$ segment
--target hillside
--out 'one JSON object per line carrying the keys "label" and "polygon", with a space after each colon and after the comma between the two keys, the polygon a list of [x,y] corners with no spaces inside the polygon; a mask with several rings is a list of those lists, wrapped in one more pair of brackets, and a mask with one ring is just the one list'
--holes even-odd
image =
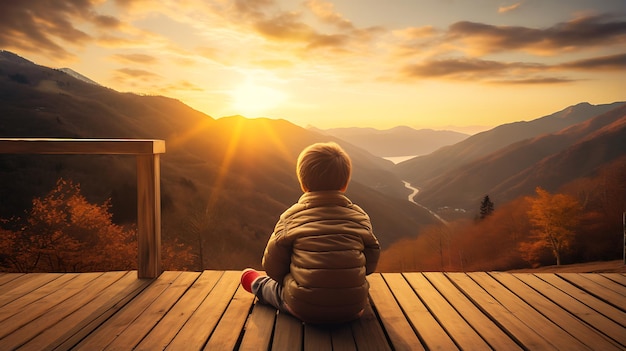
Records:
{"label": "hillside", "polygon": [[554,133],[609,111],[626,103],[622,102],[617,102],[612,104],[594,105],[583,103],[568,107],[556,113],[529,121],[523,121],[501,125],[490,130],[472,136],[456,144],[444,147],[430,154],[418,157],[398,164],[394,169],[399,176],[417,186],[428,189],[431,180],[444,174],[453,172],[458,168],[495,152],[516,142],[546,134]]}
{"label": "hillside", "polygon": [[327,135],[333,136],[353,144],[379,157],[410,156],[426,155],[444,146],[455,144],[467,138],[469,135],[452,131],[441,130],[423,129],[418,130],[405,126],[401,126],[385,130],[380,130],[372,128],[337,128],[321,130],[312,128],[311,129]]}
{"label": "hillside", "polygon": [[[0,55],[0,137],[144,138],[157,138],[166,140],[167,153],[161,159],[162,181],[163,238],[175,238],[194,247],[194,252],[203,251],[204,268],[242,268],[246,266],[259,266],[264,246],[280,213],[299,198],[300,192],[295,175],[295,159],[300,150],[310,143],[333,139],[296,126],[284,120],[252,119],[236,116],[214,119],[171,98],[121,93],[77,79],[61,71],[40,66],[3,50]],[[114,217],[118,223],[133,222],[136,216],[135,168],[134,159],[129,157],[41,156],[1,155],[0,160],[0,199],[0,218],[19,216],[29,207],[32,199],[49,191],[60,176],[77,181],[89,200],[100,203],[110,196]],[[419,228],[436,221],[429,213],[405,200],[407,192],[400,180],[390,170],[389,163],[347,143],[339,141],[353,158],[354,174],[347,195],[370,213],[375,231],[383,245],[388,245],[402,237],[415,236]]]}
{"label": "hillside", "polygon": [[448,206],[467,208],[477,207],[484,195],[489,194],[491,199],[499,203],[508,202],[520,196],[532,194],[538,185],[550,191],[556,191],[560,186],[578,178],[590,176],[601,167],[626,154],[626,105],[622,105],[608,112],[555,133],[547,134],[517,142],[432,179],[428,181],[416,200],[433,207]]}

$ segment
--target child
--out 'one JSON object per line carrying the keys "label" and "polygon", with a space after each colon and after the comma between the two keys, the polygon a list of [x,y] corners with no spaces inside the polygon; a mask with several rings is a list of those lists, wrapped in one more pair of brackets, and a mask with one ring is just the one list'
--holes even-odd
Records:
{"label": "child", "polygon": [[282,214],[267,244],[262,263],[268,276],[262,276],[252,268],[244,270],[241,277],[241,283],[244,288],[258,297],[260,302],[269,304],[284,312],[289,313],[308,323],[338,323],[350,321],[360,317],[368,303],[368,283],[365,276],[375,271],[381,248],[373,232],[369,217],[360,207],[354,204],[344,195],[351,176],[351,159],[337,143],[315,143],[303,150],[298,158],[296,170],[299,182],[304,193],[296,203]]}

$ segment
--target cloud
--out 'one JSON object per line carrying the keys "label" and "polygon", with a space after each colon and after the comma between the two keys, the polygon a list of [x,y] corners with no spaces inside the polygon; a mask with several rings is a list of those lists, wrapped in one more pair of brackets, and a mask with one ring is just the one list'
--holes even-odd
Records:
{"label": "cloud", "polygon": [[122,22],[118,19],[116,17],[103,15],[95,15],[92,20],[94,24],[102,29],[108,30],[113,29],[119,28],[122,24]]}
{"label": "cloud", "polygon": [[284,41],[292,41],[305,42],[314,36],[315,32],[311,27],[300,21],[300,15],[292,12],[284,12],[272,17],[257,20],[254,27],[260,34],[269,39]]}
{"label": "cloud", "polygon": [[158,62],[157,58],[153,56],[144,54],[139,54],[120,54],[112,55],[111,58],[117,61],[122,62],[126,62],[144,64],[153,64]]}
{"label": "cloud", "polygon": [[[27,1],[0,1],[0,46],[7,48],[14,48],[29,52],[39,52],[43,51],[50,56],[62,59],[74,58],[74,55],[64,48],[62,44],[68,44],[81,46],[92,40],[91,36],[71,24],[77,21],[88,21],[94,18],[93,5],[88,1],[75,1],[71,2],[57,1],[52,7],[48,1],[25,0]],[[98,21],[106,22],[110,25],[112,21],[107,21],[97,16]]]}
{"label": "cloud", "polygon": [[460,49],[474,55],[481,55],[516,50],[543,55],[553,55],[564,52],[588,49],[611,45],[616,46],[626,43],[626,21],[622,20],[614,21],[609,21],[609,16],[598,15],[582,17],[544,29],[540,29],[516,26],[498,26],[474,22],[462,21],[451,25],[447,33],[446,41],[461,43]]}
{"label": "cloud", "polygon": [[624,71],[626,68],[626,53],[621,54],[612,55],[580,60],[565,63],[557,66],[563,69],[568,69],[592,71]]}
{"label": "cloud", "polygon": [[179,82],[173,83],[162,88],[160,90],[166,94],[169,92],[174,91],[204,91],[204,89],[188,81],[184,80],[180,80]]}
{"label": "cloud", "polygon": [[500,6],[498,9],[498,13],[505,13],[513,11],[519,8],[522,4],[521,1],[520,3],[516,3],[508,6]]}
{"label": "cloud", "polygon": [[457,59],[450,59],[432,60],[417,64],[406,65],[402,70],[403,74],[407,77],[416,78],[447,78],[457,80],[484,80],[494,76],[501,76],[507,72],[523,70],[525,71],[536,70],[541,67],[541,65],[525,63],[506,63],[495,61],[467,58],[461,58]]}
{"label": "cloud", "polygon": [[117,73],[117,78],[123,79],[126,78],[133,78],[140,79],[146,81],[151,80],[156,78],[160,78],[160,76],[154,73],[145,70],[128,68],[121,68],[114,71]]}
{"label": "cloud", "polygon": [[567,73],[573,71],[586,71],[590,72],[605,71],[623,71],[626,66],[626,54],[621,54],[591,58],[550,65],[546,64],[521,62],[503,62],[473,58],[461,58],[430,60],[426,60],[420,63],[405,65],[400,71],[401,79],[438,79],[505,84],[550,84],[567,83],[579,80],[565,76],[554,76],[555,72]]}
{"label": "cloud", "polygon": [[530,77],[532,78],[513,79],[499,80],[495,80],[489,81],[487,82],[493,84],[514,85],[536,85],[557,84],[568,83],[573,82],[578,80],[574,79],[554,77]]}
{"label": "cloud", "polygon": [[347,20],[340,14],[336,12],[335,13],[334,4],[328,2],[317,0],[305,0],[305,6],[310,9],[313,14],[324,23],[329,24],[341,30],[351,30],[355,29],[355,28],[351,21]]}
{"label": "cloud", "polygon": [[435,28],[429,24],[425,26],[417,27],[410,27],[398,30],[392,31],[392,34],[404,40],[410,41],[413,40],[427,38],[434,36],[437,32]]}

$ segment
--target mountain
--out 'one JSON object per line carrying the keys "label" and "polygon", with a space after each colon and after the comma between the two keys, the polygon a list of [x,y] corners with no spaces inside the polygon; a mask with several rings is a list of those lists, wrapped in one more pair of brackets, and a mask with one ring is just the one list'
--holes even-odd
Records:
{"label": "mountain", "polygon": [[333,136],[351,143],[369,152],[373,155],[381,157],[408,156],[426,155],[444,146],[454,144],[467,138],[470,135],[447,130],[439,131],[428,129],[422,129],[418,130],[405,126],[400,126],[385,130],[380,130],[372,128],[337,128],[324,130],[311,128],[317,132]]}
{"label": "mountain", "polygon": [[452,174],[456,169],[490,154],[513,143],[545,134],[558,132],[563,129],[589,119],[625,104],[625,102],[617,102],[612,104],[594,105],[583,103],[568,107],[558,112],[534,120],[517,122],[501,125],[490,130],[472,136],[456,144],[444,147],[430,154],[422,156],[400,163],[394,167],[395,172],[402,178],[421,188],[429,188],[432,180],[447,173]]}
{"label": "mountain", "polygon": [[[141,138],[165,139],[167,151],[161,158],[161,187],[164,240],[175,238],[194,247],[194,252],[202,252],[204,260],[203,268],[243,268],[247,266],[258,266],[268,237],[281,212],[296,201],[301,193],[295,174],[295,158],[305,146],[318,141],[337,140],[352,157],[354,169],[347,195],[369,213],[376,233],[383,246],[387,246],[401,238],[416,235],[420,228],[437,221],[431,214],[406,200],[408,190],[391,170],[388,162],[346,142],[301,128],[285,120],[252,119],[236,116],[215,119],[171,98],[122,93],[77,79],[63,72],[37,65],[4,50],[0,54],[0,137]],[[115,221],[119,223],[133,222],[136,218],[135,158],[122,156],[0,155],[0,213],[0,218],[23,215],[33,198],[45,195],[60,176],[79,182],[88,200],[101,202],[110,197]]]}
{"label": "mountain", "polygon": [[[603,166],[626,154],[626,103],[603,105],[598,111],[604,111],[606,106],[613,107],[609,111],[554,133],[546,134],[516,142],[430,179],[417,197],[417,201],[434,208],[445,206],[464,208],[477,208],[483,196],[487,193],[495,202],[504,203],[520,196],[532,194],[536,186],[540,186],[550,191],[557,191],[559,187],[578,178],[591,176]],[[582,106],[588,113],[592,110],[586,105]],[[570,112],[577,109],[570,107]]]}
{"label": "mountain", "polygon": [[70,68],[59,68],[58,70],[67,74],[77,79],[93,85],[101,85],[96,82],[85,76],[75,71]]}

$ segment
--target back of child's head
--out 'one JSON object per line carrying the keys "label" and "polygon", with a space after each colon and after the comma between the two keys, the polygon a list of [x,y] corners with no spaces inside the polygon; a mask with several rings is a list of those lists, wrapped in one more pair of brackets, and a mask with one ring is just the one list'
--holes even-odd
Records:
{"label": "back of child's head", "polygon": [[345,191],[350,180],[352,168],[350,157],[339,145],[333,142],[315,143],[305,148],[298,157],[296,170],[299,181],[303,191],[330,191],[334,190]]}

